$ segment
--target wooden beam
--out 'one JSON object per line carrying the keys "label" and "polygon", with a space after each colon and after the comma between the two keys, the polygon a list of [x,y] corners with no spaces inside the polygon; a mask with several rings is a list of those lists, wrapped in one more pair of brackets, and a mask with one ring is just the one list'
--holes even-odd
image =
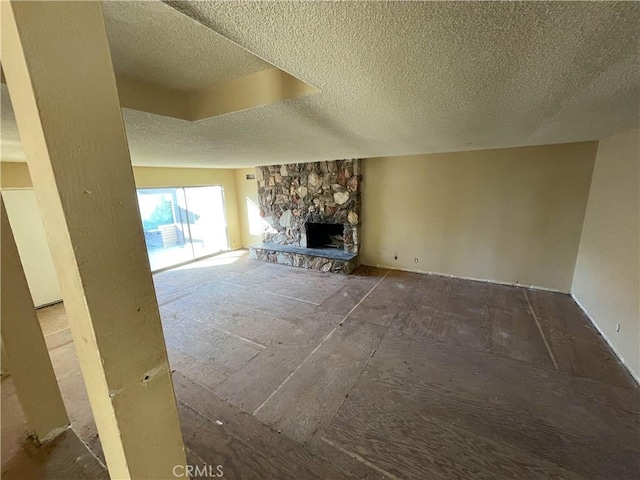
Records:
{"label": "wooden beam", "polygon": [[0,196],[0,235],[1,239],[0,296],[0,306],[3,367],[6,358],[11,364],[11,372],[17,395],[27,421],[29,432],[38,442],[42,443],[55,437],[69,426],[68,418],[35,309],[3,201]]}
{"label": "wooden beam", "polygon": [[162,329],[142,231],[133,175],[103,18],[101,2],[39,2],[3,1],[0,6],[2,15],[2,63],[41,214],[60,281],[71,330],[111,478],[174,478],[174,466],[187,465]]}

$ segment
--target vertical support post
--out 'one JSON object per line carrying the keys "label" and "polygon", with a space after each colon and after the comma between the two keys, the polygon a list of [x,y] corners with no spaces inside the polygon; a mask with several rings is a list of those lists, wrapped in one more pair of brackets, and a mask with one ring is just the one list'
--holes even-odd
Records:
{"label": "vertical support post", "polygon": [[134,180],[103,17],[101,2],[46,2],[2,1],[0,5],[2,17],[2,63],[43,221],[59,278],[74,342],[111,478],[117,479],[174,478],[175,466],[187,464],[164,340],[139,214]]}
{"label": "vertical support post", "polygon": [[[9,367],[9,363],[4,345],[4,342],[0,341],[0,375],[3,379],[10,375]],[[1,317],[0,320],[1,323]],[[1,299],[0,302],[1,304]]]}
{"label": "vertical support post", "polygon": [[5,357],[11,360],[13,382],[31,434],[41,443],[54,438],[70,425],[32,299],[3,201],[0,196],[0,238],[1,242],[0,293],[0,306],[3,365]]}

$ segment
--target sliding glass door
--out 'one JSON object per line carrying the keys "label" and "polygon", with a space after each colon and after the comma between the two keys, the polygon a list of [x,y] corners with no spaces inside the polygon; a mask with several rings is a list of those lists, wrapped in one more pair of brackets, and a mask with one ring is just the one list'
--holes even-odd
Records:
{"label": "sliding glass door", "polygon": [[227,229],[225,218],[223,192],[222,187],[195,187],[185,189],[186,200],[192,220],[188,225],[192,246],[195,258],[212,254],[221,251],[228,250]]}
{"label": "sliding glass door", "polygon": [[138,200],[149,258],[152,272],[222,251],[228,250],[227,229],[224,211],[224,198],[222,186],[207,186],[205,187],[193,187],[138,189]]}

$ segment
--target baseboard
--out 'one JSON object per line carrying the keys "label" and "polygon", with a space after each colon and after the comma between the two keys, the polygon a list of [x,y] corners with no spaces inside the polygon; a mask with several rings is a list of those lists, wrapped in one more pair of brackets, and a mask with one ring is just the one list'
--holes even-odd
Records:
{"label": "baseboard", "polygon": [[571,292],[528,284],[505,282],[495,280],[480,278],[460,276],[436,272],[413,269],[399,268],[394,266],[382,265],[376,264],[378,265],[369,265],[374,267],[407,272],[439,276],[449,278],[474,281],[499,285],[511,286],[530,289],[550,292],[555,293],[569,294]]}
{"label": "baseboard", "polygon": [[45,308],[61,303],[63,303],[63,299],[59,299],[61,300],[58,300],[43,304],[36,307],[35,306],[36,310]]}
{"label": "baseboard", "polygon": [[633,372],[633,371],[625,361],[616,348],[592,317],[586,309],[576,297],[572,292],[570,295],[575,303],[576,303],[583,313],[605,341],[609,347],[634,380],[640,387],[640,375]]}

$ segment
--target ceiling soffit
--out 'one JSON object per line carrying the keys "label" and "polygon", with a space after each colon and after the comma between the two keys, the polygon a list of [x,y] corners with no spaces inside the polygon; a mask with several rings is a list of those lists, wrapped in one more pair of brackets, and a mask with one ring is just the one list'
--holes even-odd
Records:
{"label": "ceiling soffit", "polygon": [[274,67],[254,73],[218,86],[208,87],[196,90],[182,90],[167,88],[130,78],[117,76],[118,93],[122,107],[189,121],[196,121],[270,104],[283,100],[318,93],[320,90]]}

